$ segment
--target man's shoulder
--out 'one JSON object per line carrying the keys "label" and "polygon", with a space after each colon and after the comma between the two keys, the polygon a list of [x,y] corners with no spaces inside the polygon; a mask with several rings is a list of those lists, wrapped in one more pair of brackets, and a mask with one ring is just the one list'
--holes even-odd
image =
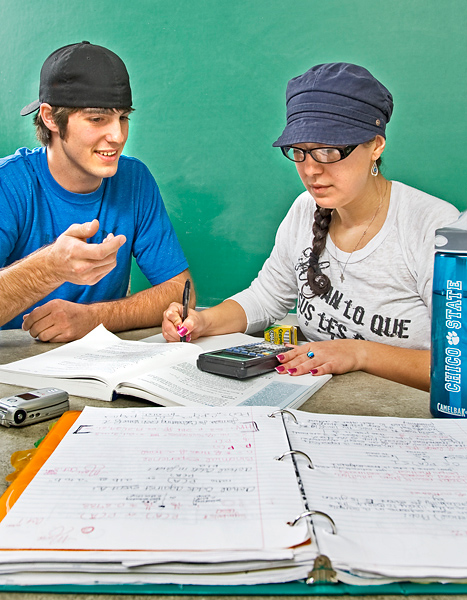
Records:
{"label": "man's shoulder", "polygon": [[135,157],[124,155],[122,154],[119,159],[117,174],[128,176],[148,176],[152,177],[148,167],[139,159]]}
{"label": "man's shoulder", "polygon": [[41,158],[45,153],[45,148],[36,148],[32,150],[25,148],[20,148],[13,154],[0,159],[0,186],[2,190],[2,195],[8,191],[18,200],[24,194],[29,195],[31,187],[35,187],[40,182],[41,162]]}
{"label": "man's shoulder", "polygon": [[154,193],[159,194],[158,185],[148,167],[140,159],[130,156],[120,155],[118,169],[114,176],[110,178],[108,190],[126,190],[130,195],[133,193],[141,200]]}
{"label": "man's shoulder", "polygon": [[0,169],[4,170],[14,170],[24,168],[28,168],[40,159],[41,154],[46,150],[43,148],[35,148],[31,150],[25,147],[21,147],[14,154],[1,158],[0,159]]}

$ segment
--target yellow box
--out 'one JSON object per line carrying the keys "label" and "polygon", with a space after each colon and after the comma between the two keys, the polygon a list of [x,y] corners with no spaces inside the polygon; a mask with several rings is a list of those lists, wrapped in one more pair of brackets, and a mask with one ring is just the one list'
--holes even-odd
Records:
{"label": "yellow box", "polygon": [[293,325],[282,325],[273,325],[265,329],[264,334],[265,341],[276,344],[281,345],[288,343],[297,344],[297,327]]}

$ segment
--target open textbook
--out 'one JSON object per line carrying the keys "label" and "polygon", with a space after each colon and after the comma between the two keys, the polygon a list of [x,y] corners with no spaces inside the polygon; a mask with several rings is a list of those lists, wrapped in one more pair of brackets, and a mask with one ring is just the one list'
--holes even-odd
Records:
{"label": "open textbook", "polygon": [[124,394],[144,399],[165,406],[181,405],[192,406],[206,405],[213,406],[261,404],[270,406],[298,408],[329,379],[331,375],[317,376],[307,375],[292,377],[274,372],[244,380],[236,380],[200,371],[196,365],[196,358],[202,352],[259,340],[244,334],[233,334],[203,338],[195,343],[153,343],[154,338],[160,340],[163,336],[155,336],[145,341],[123,341],[100,325],[83,338],[41,354],[0,366],[0,382],[39,388],[53,385],[63,389],[70,394],[103,400],[112,400],[116,394]]}
{"label": "open textbook", "polygon": [[[300,411],[278,411],[273,408],[252,406],[215,408],[85,408],[82,413],[66,413],[43,442],[44,446],[0,500],[0,585],[51,585],[160,584],[241,585],[302,580],[377,585],[398,581],[458,581],[467,580],[467,502],[465,490],[467,478],[467,422],[463,420],[432,420],[312,414]],[[48,440],[56,436],[55,446]]]}

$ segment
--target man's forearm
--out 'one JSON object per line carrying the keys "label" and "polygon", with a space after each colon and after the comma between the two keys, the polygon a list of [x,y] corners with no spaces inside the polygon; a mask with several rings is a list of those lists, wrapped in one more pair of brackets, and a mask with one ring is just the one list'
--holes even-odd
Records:
{"label": "man's forearm", "polygon": [[50,245],[39,249],[26,257],[0,271],[0,325],[4,324],[45,297],[66,281],[79,285],[93,285],[102,279],[115,267],[117,252],[126,239],[123,235],[108,237],[101,244],[87,243],[87,239],[96,233],[99,228],[98,220],[89,223],[73,224]]}
{"label": "man's forearm", "polygon": [[[162,321],[164,311],[172,301],[182,302],[184,285],[187,278],[191,278],[187,270],[177,276],[167,281],[119,300],[90,304],[88,308],[92,314],[92,318],[96,326],[101,323],[110,331],[116,332],[140,328],[159,326]],[[195,294],[193,286],[190,301],[190,306],[195,307]]]}
{"label": "man's forearm", "polygon": [[48,259],[49,247],[45,247],[22,259],[0,270],[0,325],[3,325],[48,295],[63,283],[48,267]]}

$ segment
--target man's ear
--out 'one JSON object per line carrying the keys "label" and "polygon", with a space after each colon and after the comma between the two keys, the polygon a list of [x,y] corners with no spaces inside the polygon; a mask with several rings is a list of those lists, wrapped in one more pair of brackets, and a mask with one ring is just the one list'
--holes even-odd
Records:
{"label": "man's ear", "polygon": [[42,103],[39,110],[42,120],[46,127],[52,132],[59,133],[59,129],[52,117],[52,106],[46,103]]}

